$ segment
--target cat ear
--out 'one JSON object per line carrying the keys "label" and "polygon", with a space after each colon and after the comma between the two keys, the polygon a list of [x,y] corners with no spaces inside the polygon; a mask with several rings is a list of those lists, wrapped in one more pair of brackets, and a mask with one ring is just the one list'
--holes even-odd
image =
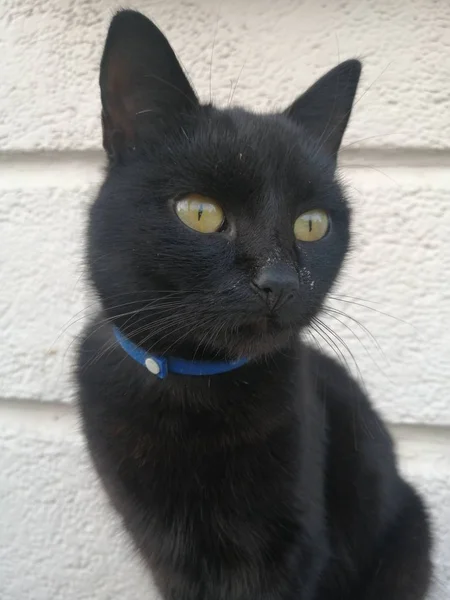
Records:
{"label": "cat ear", "polygon": [[100,66],[100,82],[102,106],[103,147],[111,155],[117,154],[121,147],[133,147],[138,139],[145,136],[148,131],[175,118],[182,113],[190,111],[198,107],[198,99],[166,38],[154,24],[142,14],[129,10],[121,10],[113,17],[109,29]]}
{"label": "cat ear", "polygon": [[285,111],[286,115],[301,125],[317,138],[318,142],[335,157],[339,150],[350,116],[361,72],[362,66],[358,60],[352,59],[342,63],[324,75],[302,95]]}

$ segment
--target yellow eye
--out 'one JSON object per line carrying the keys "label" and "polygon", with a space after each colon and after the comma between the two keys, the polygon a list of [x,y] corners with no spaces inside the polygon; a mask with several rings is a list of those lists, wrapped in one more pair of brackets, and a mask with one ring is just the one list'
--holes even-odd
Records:
{"label": "yellow eye", "polygon": [[294,224],[294,234],[298,241],[311,242],[318,241],[326,235],[329,227],[329,219],[327,213],[322,210],[312,210],[304,213],[298,217]]}
{"label": "yellow eye", "polygon": [[224,214],[222,209],[217,202],[209,198],[196,194],[190,194],[177,202],[175,206],[176,213],[182,222],[189,227],[194,230],[201,233],[212,233],[218,231],[221,227],[224,221]]}

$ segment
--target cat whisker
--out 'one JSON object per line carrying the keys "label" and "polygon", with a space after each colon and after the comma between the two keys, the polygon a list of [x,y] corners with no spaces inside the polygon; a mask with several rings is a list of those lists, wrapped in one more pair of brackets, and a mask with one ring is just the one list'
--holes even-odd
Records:
{"label": "cat whisker", "polygon": [[[396,185],[396,186],[401,187],[401,184],[378,167],[374,166],[375,165],[364,164],[360,164],[352,163],[351,166],[353,167],[370,169],[382,175],[387,179]],[[359,190],[352,185],[347,183],[347,187],[353,187],[358,193],[362,194],[361,190]]]}
{"label": "cat whisker", "polygon": [[390,67],[392,65],[392,61],[391,60],[381,72],[364,91],[354,102],[354,106],[358,104],[367,94],[372,88],[379,80]]}
{"label": "cat whisker", "polygon": [[[327,309],[324,309],[325,314],[331,318],[337,321],[350,332],[363,348],[367,355],[374,364],[380,373],[384,376],[386,376],[386,374],[375,359],[369,350],[366,345],[357,333],[343,320],[336,316],[333,311],[328,312]],[[376,343],[377,349],[379,350],[383,358],[387,360],[377,341]],[[361,324],[354,319],[353,319],[357,324],[361,326]],[[343,313],[344,317],[348,316]],[[373,336],[370,337],[373,338]]]}
{"label": "cat whisker", "polygon": [[156,112],[155,110],[151,109],[143,109],[145,110],[141,110],[135,113],[135,116],[137,116],[148,113]]}
{"label": "cat whisker", "polygon": [[[163,296],[158,295],[156,298],[152,298],[148,300],[142,299],[137,299],[108,307],[109,311],[113,311],[124,306],[130,306],[150,302],[158,303],[163,302],[167,299],[178,295],[184,297],[190,294],[195,294],[199,293],[203,296],[213,292],[217,295],[218,294],[230,292],[232,288],[217,289],[191,288],[192,289],[174,290],[158,290],[157,294],[167,294]],[[67,330],[81,320],[86,318],[95,316],[101,308],[100,300],[96,300],[76,312],[63,327],[62,331],[58,335],[53,344],[54,345]],[[154,290],[148,291],[144,290],[142,291],[125,292],[103,297],[103,305],[106,301],[125,296],[135,296],[141,294],[155,294]],[[97,309],[93,312],[87,312],[93,307]],[[116,317],[125,316],[124,313]]]}
{"label": "cat whisker", "polygon": [[209,101],[211,105],[212,102],[212,74],[214,54],[215,47],[218,30],[219,23],[220,17],[220,5],[218,5],[218,8],[215,28],[212,45],[210,61],[209,76],[209,88],[210,96]]}
{"label": "cat whisker", "polygon": [[[167,348],[166,352],[168,352],[176,345],[177,345],[187,337],[191,332],[191,328],[187,326],[185,333],[181,335]],[[195,352],[192,360],[195,360],[196,353],[200,347],[201,343],[210,336],[210,330],[207,328],[205,334],[202,339],[200,343],[199,343]],[[203,322],[203,326],[209,327],[208,326],[215,323],[215,317],[210,319]]]}
{"label": "cat whisker", "polygon": [[239,83],[241,76],[246,64],[247,58],[247,56],[240,70],[233,89],[231,96],[229,99],[228,106],[229,107],[231,106],[233,99]]}
{"label": "cat whisker", "polygon": [[[115,337],[109,342],[106,342],[98,352],[95,357],[86,363],[86,368],[96,364],[99,360],[105,356],[118,346],[119,344]],[[167,324],[166,319],[163,319],[161,323],[160,322],[158,327],[154,326],[149,336],[148,336],[143,340],[142,344],[144,344],[152,337],[158,336],[162,331],[167,330]],[[186,321],[181,319],[174,319],[170,322],[169,318],[169,324],[172,324],[172,327],[177,326],[181,323],[186,324]],[[158,338],[158,341],[163,338],[170,334],[170,328],[168,333],[162,338]],[[134,330],[130,335],[137,335]]]}
{"label": "cat whisker", "polygon": [[[368,140],[387,137],[388,136],[399,135],[399,132],[387,132],[380,134],[376,134],[355,140],[341,147],[341,152],[346,150],[351,147],[355,145]],[[352,163],[352,166],[363,166],[365,167],[369,165],[353,165]]]}
{"label": "cat whisker", "polygon": [[[182,318],[177,321],[175,331],[181,324],[185,330],[183,335],[180,335],[177,340],[176,340],[166,349],[166,353],[191,333],[191,327],[196,324],[196,320],[192,319],[188,321]],[[169,331],[165,333],[162,337],[158,337],[158,343],[167,338],[169,335],[173,335],[174,331],[169,330]],[[151,337],[155,336],[151,335],[144,339],[144,343],[147,343]],[[150,348],[150,351],[154,347],[154,343]],[[206,325],[208,322],[206,320]]]}
{"label": "cat whisker", "polygon": [[364,302],[371,304],[376,304],[380,306],[381,302],[367,299],[350,295],[346,294],[339,293],[339,294],[333,296],[329,294],[328,297],[341,298],[354,300]]}
{"label": "cat whisker", "polygon": [[332,295],[328,295],[328,299],[336,301],[354,305],[359,306],[376,313],[386,317],[390,318],[408,326],[411,327],[417,331],[416,327],[410,323],[390,314],[377,309],[371,306],[368,306],[362,302],[357,302],[353,300],[349,300],[339,296]]}
{"label": "cat whisker", "polygon": [[[151,78],[164,84],[167,85],[179,93],[187,100],[188,100],[193,107],[196,108],[197,106],[196,102],[189,96],[179,87],[168,81],[168,80],[154,74],[154,73],[144,76],[147,78]],[[151,111],[154,112],[158,112],[156,111]]]}
{"label": "cat whisker", "polygon": [[[86,318],[95,316],[99,311],[100,305],[99,301],[95,301],[82,309],[75,314],[63,328],[55,340],[52,345],[56,344],[57,342],[66,331],[80,321]],[[140,304],[146,301],[140,300],[135,300],[133,301],[111,306],[110,310],[115,310],[122,307],[136,304]],[[110,317],[104,320],[112,320],[115,318],[119,318],[139,311],[139,309],[135,309],[135,310]],[[95,306],[98,309],[91,313],[86,312]],[[151,300],[155,302],[162,301],[160,297],[158,300]],[[162,297],[167,299],[170,295]]]}
{"label": "cat whisker", "polygon": [[349,368],[351,368],[344,354],[341,349],[337,343],[334,339],[338,341],[346,350],[349,354],[355,367],[357,372],[358,378],[362,383],[363,380],[362,375],[355,357],[345,342],[341,337],[322,321],[317,317],[312,321],[315,325],[319,326],[325,337],[324,339],[331,343],[331,347],[336,349],[338,358],[340,357],[344,362],[344,364]]}
{"label": "cat whisker", "polygon": [[[111,317],[105,317],[99,320],[98,325],[86,335],[85,334],[85,339],[88,339],[96,333],[106,325],[113,323],[115,319],[121,318],[130,314],[130,312],[126,312],[124,313],[120,313],[115,315]],[[65,352],[64,357],[65,358],[67,354],[71,349],[73,344],[79,337],[77,334],[68,346]],[[133,310],[131,314],[139,314],[139,310]],[[157,315],[159,311],[155,311]],[[124,333],[128,332],[124,329]]]}
{"label": "cat whisker", "polygon": [[[323,310],[332,317],[331,313],[339,315],[345,318],[350,320],[360,327],[364,333],[366,333],[370,339],[374,344],[376,348],[382,356],[387,362],[387,358],[384,353],[380,345],[375,337],[367,327],[355,318],[340,310],[328,306],[324,306]],[[349,327],[346,323],[341,321],[345,327]],[[354,335],[353,329],[351,330]]]}
{"label": "cat whisker", "polygon": [[[326,143],[341,125],[344,120],[348,118],[350,114],[356,105],[361,101],[374,85],[386,71],[392,63],[390,62],[385,68],[366,89],[361,95],[358,99],[356,99],[349,111],[342,116],[337,122],[334,127],[332,127],[330,131],[327,131],[334,111],[336,98],[334,95],[333,105],[332,110],[326,126],[324,129],[322,134],[317,142],[318,146],[315,156],[317,156],[325,146]],[[324,139],[323,137],[324,133],[328,133]],[[391,132],[389,135],[393,135]]]}
{"label": "cat whisker", "polygon": [[142,326],[136,327],[141,319],[131,323],[128,327],[122,329],[122,333],[130,337],[136,336],[151,330],[151,328],[163,323],[170,323],[178,321],[183,322],[186,315],[178,313],[172,310],[161,311],[160,315],[165,315],[149,322],[145,322]]}

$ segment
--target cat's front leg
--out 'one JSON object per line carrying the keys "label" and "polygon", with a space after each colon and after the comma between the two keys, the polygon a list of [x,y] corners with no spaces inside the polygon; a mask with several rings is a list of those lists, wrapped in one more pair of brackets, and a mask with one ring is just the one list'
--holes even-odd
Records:
{"label": "cat's front leg", "polygon": [[405,500],[383,542],[377,553],[371,573],[367,581],[363,584],[361,593],[352,596],[350,600],[421,600],[426,597],[432,570],[430,558],[431,539],[427,515],[421,500],[408,485],[408,492]]}

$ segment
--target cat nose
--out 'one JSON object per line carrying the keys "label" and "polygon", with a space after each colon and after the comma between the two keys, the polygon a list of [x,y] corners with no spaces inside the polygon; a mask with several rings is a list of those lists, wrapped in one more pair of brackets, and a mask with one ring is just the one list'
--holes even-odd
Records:
{"label": "cat nose", "polygon": [[281,306],[292,300],[295,296],[299,289],[299,279],[295,270],[291,267],[287,265],[270,265],[262,269],[252,283],[261,297],[267,304],[271,310],[281,308]]}

